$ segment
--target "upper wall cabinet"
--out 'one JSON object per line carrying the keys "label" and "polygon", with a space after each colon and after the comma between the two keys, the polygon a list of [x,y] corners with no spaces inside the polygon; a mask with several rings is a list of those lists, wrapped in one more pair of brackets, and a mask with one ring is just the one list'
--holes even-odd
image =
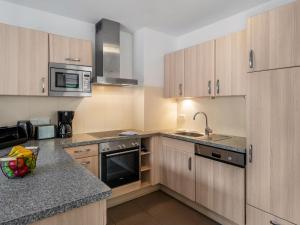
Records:
{"label": "upper wall cabinet", "polygon": [[216,40],[216,73],[215,92],[216,96],[233,96],[246,95],[246,84],[247,64],[246,66],[247,58],[246,35],[246,31],[242,31],[240,32],[236,32],[224,37],[220,38]]}
{"label": "upper wall cabinet", "polygon": [[288,4],[262,14],[256,16],[249,19],[247,29],[248,33],[247,37],[248,41],[249,67],[249,72],[259,71],[282,68],[291,67],[300,65],[300,2],[296,0],[296,2]]}
{"label": "upper wall cabinet", "polygon": [[48,95],[48,33],[2,24],[0,24],[0,95],[23,95],[44,96]]}
{"label": "upper wall cabinet", "polygon": [[91,41],[72,38],[60,36],[59,35],[49,34],[49,40],[50,58],[50,62],[59,63],[72,64],[79,65],[92,66],[93,62],[92,61],[92,45]]}
{"label": "upper wall cabinet", "polygon": [[164,86],[164,96],[167,97],[183,97],[184,95],[184,52],[185,51],[182,50],[175,52],[166,55],[164,61],[165,59],[165,66],[164,71],[165,69]]}
{"label": "upper wall cabinet", "polygon": [[184,56],[185,54],[184,61],[185,64],[184,69],[184,85],[185,83],[184,96],[187,97],[197,97],[214,96],[214,80],[215,52],[215,48],[214,41],[209,41],[198,45],[184,50]]}

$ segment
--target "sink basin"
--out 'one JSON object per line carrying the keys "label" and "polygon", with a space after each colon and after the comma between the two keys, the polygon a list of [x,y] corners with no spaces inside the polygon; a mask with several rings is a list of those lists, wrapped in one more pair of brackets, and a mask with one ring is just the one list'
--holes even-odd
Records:
{"label": "sink basin", "polygon": [[203,137],[204,135],[199,133],[193,132],[177,132],[174,134],[178,135],[192,137]]}
{"label": "sink basin", "polygon": [[215,134],[211,134],[208,136],[204,136],[199,139],[213,141],[219,141],[229,139],[232,137],[228,136]]}

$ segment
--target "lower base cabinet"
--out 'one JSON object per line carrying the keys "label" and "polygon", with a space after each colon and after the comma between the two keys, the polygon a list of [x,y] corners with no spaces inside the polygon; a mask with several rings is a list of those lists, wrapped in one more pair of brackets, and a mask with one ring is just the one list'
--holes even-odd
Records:
{"label": "lower base cabinet", "polygon": [[246,224],[249,225],[295,225],[272,215],[258,209],[249,205],[247,205],[247,213],[246,211],[247,219]]}
{"label": "lower base cabinet", "polygon": [[162,146],[161,153],[162,157],[161,172],[161,183],[172,190],[193,201],[195,201],[195,166],[194,159],[195,161],[194,150],[194,144],[192,143],[177,140],[168,138],[162,138]]}
{"label": "lower base cabinet", "polygon": [[30,225],[106,225],[107,223],[107,213],[106,200],[101,200],[103,201],[96,202],[79,208],[73,209],[64,213],[58,214],[54,216],[47,218],[43,219],[32,224]]}
{"label": "lower base cabinet", "polygon": [[[239,225],[245,225],[245,169],[237,167],[227,164],[209,159],[198,156],[196,156],[196,202],[201,205],[218,214],[230,220]],[[255,224],[258,225],[263,225],[261,224]]]}

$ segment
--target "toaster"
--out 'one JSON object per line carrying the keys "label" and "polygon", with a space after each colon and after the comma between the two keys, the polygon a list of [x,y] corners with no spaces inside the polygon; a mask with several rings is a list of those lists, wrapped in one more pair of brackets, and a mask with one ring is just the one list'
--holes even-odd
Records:
{"label": "toaster", "polygon": [[35,137],[37,140],[48,139],[55,138],[56,136],[56,126],[51,124],[47,124],[49,125],[39,125],[35,126]]}

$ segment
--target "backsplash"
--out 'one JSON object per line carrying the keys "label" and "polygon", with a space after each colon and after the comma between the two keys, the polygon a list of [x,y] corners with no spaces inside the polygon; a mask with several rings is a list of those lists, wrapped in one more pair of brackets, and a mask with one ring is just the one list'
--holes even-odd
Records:
{"label": "backsplash", "polygon": [[204,132],[205,126],[205,119],[203,115],[198,116],[194,122],[193,118],[194,114],[199,111],[205,112],[208,116],[208,123],[211,129],[212,128],[214,133],[233,135],[240,136],[246,136],[246,101],[244,97],[220,97],[213,99],[208,98],[194,99],[186,99],[178,101],[178,129],[196,130],[197,131]]}
{"label": "backsplash", "polygon": [[85,98],[57,97],[31,97],[9,96],[0,96],[1,109],[0,110],[0,125],[15,125],[17,120],[45,117],[50,117],[51,121],[56,124],[57,122],[57,110],[75,110],[75,115],[73,125],[73,129],[74,133],[81,133],[98,131],[116,129],[127,129],[132,127],[133,123],[133,88],[129,87],[115,87],[93,86],[93,96]]}

